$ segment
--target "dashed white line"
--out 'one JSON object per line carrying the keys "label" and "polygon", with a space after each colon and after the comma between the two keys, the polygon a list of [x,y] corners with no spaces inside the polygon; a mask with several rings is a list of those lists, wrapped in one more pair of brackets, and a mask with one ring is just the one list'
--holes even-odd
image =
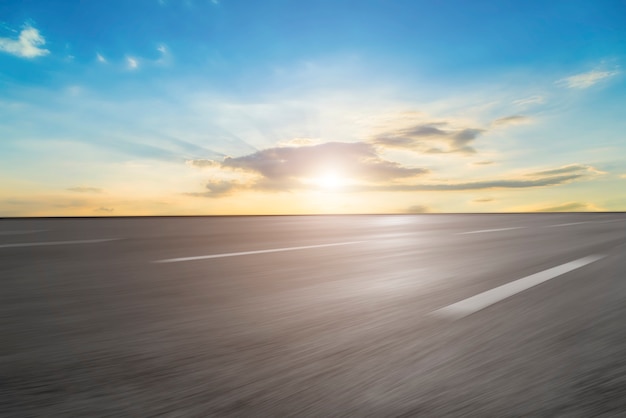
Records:
{"label": "dashed white line", "polygon": [[59,241],[39,242],[21,243],[5,244],[1,244],[0,248],[13,248],[22,247],[45,246],[67,245],[86,244],[99,243],[117,240],[120,238],[109,238],[107,239],[78,240],[70,241]]}
{"label": "dashed white line", "polygon": [[592,255],[575,260],[522,278],[487,291],[432,312],[434,316],[458,319],[472,314],[523,291],[571,271],[604,258],[606,255]]}
{"label": "dashed white line", "polygon": [[485,233],[503,231],[519,229],[526,228],[524,227],[507,227],[507,228],[487,229],[483,230],[479,230],[466,232],[458,233],[458,235],[468,234]]}
{"label": "dashed white line", "polygon": [[225,253],[209,255],[195,256],[158,260],[154,263],[168,263],[188,261],[218,258],[239,256],[268,253],[299,250],[319,248],[338,246],[349,245],[361,243],[367,241],[353,241],[347,242],[315,245],[280,248],[261,250],[249,251],[243,252]]}

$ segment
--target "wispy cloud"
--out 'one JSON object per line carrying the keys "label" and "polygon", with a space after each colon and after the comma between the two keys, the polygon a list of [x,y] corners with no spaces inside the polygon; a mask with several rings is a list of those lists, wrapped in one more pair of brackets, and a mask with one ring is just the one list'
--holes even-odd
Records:
{"label": "wispy cloud", "polygon": [[555,186],[581,180],[593,178],[596,174],[603,174],[592,166],[580,164],[572,164],[566,166],[545,170],[532,172],[517,176],[473,181],[464,181],[434,182],[391,184],[381,185],[363,185],[355,186],[351,191],[451,191],[474,190],[507,189],[518,189]]}
{"label": "wispy cloud", "polygon": [[491,125],[498,126],[503,126],[523,124],[530,122],[531,118],[527,116],[521,115],[512,115],[505,117],[499,118],[493,121]]}
{"label": "wispy cloud", "polygon": [[486,161],[481,161],[473,162],[472,165],[476,165],[480,166],[496,164],[495,163],[494,161],[484,160]]}
{"label": "wispy cloud", "polygon": [[406,209],[406,213],[413,214],[429,213],[433,212],[433,209],[425,205],[412,205]]}
{"label": "wispy cloud", "polygon": [[110,213],[114,211],[114,208],[100,207],[96,209],[93,210],[96,212],[106,213]]}
{"label": "wispy cloud", "polygon": [[619,71],[602,71],[595,70],[584,73],[578,74],[558,80],[556,83],[560,85],[563,85],[569,88],[578,89],[585,89],[590,87],[604,80],[619,74]]}
{"label": "wispy cloud", "polygon": [[486,131],[484,129],[467,127],[459,128],[451,127],[448,122],[431,122],[419,124],[378,135],[371,141],[374,145],[390,148],[406,149],[422,153],[430,154],[453,153],[472,154],[476,152],[471,143],[482,133]]}
{"label": "wispy cloud", "polygon": [[554,176],[530,180],[517,178],[485,180],[466,182],[427,183],[415,184],[366,185],[354,187],[352,191],[394,191],[398,192],[407,191],[451,191],[474,190],[501,189],[515,189],[553,186],[568,183],[583,178],[583,174],[570,174],[572,175]]}
{"label": "wispy cloud", "polygon": [[138,60],[136,58],[128,56],[127,58],[126,56],[126,63],[128,68],[132,70],[134,70],[138,68],[139,64]]}
{"label": "wispy cloud", "polygon": [[66,190],[78,193],[102,193],[102,189],[93,187],[71,187],[66,189]]}
{"label": "wispy cloud", "polygon": [[482,198],[477,198],[473,200],[472,201],[472,202],[479,203],[485,203],[494,201],[494,199],[489,197],[486,197]]}
{"label": "wispy cloud", "polygon": [[51,51],[39,47],[45,45],[46,41],[36,28],[27,25],[20,33],[17,39],[5,38],[0,38],[0,51],[24,58],[33,58],[47,55]]}
{"label": "wispy cloud", "polygon": [[570,164],[564,166],[553,169],[544,170],[532,172],[527,174],[527,176],[542,176],[540,177],[548,176],[568,174],[572,173],[589,174],[607,174],[589,165],[581,164]]}
{"label": "wispy cloud", "polygon": [[568,202],[562,204],[535,209],[534,212],[580,212],[601,211],[602,209],[590,203],[580,202]]}
{"label": "wispy cloud", "polygon": [[96,56],[97,61],[101,63],[107,63],[107,61],[105,57],[99,53],[97,53]]}
{"label": "wispy cloud", "polygon": [[199,168],[220,167],[220,163],[217,161],[208,159],[193,159],[185,161],[187,165],[194,167]]}
{"label": "wispy cloud", "polygon": [[199,197],[204,197],[217,198],[227,196],[233,193],[233,192],[251,188],[253,185],[238,181],[228,180],[220,180],[210,179],[205,185],[206,192],[193,193],[184,193],[188,196]]}
{"label": "wispy cloud", "polygon": [[545,98],[543,96],[535,95],[536,96],[525,97],[527,98],[520,99],[513,101],[513,104],[524,107],[527,106],[535,104],[541,104],[545,102]]}

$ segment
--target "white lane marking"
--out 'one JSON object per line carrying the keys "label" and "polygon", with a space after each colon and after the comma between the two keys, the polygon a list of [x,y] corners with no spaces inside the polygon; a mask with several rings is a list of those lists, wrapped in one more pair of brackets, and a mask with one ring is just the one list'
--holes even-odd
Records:
{"label": "white lane marking", "polygon": [[110,238],[108,239],[99,239],[85,240],[63,241],[37,242],[24,243],[4,244],[0,245],[0,248],[14,248],[21,247],[44,246],[69,245],[99,243],[117,240],[121,238]]}
{"label": "white lane marking", "polygon": [[45,229],[41,229],[39,230],[22,230],[4,231],[0,231],[0,235],[18,235],[34,233],[49,231]]}
{"label": "white lane marking", "polygon": [[458,319],[472,314],[523,291],[566,273],[602,259],[606,255],[593,255],[578,259],[522,278],[487,291],[432,312],[432,315],[456,319]]}
{"label": "white lane marking", "polygon": [[469,234],[481,233],[490,232],[504,231],[508,230],[521,229],[526,227],[509,227],[507,228],[489,229],[483,230],[479,230],[466,232],[458,233],[458,235]]}
{"label": "white lane marking", "polygon": [[558,224],[552,225],[548,225],[545,227],[557,227],[574,225],[590,223],[588,221],[584,221],[582,222],[577,222]]}
{"label": "white lane marking", "polygon": [[328,247],[348,245],[361,243],[367,241],[354,241],[348,242],[326,244],[303,246],[281,248],[262,250],[218,254],[186,257],[167,259],[153,261],[156,263],[167,263],[187,261],[216,258],[229,257],[277,252],[300,250],[309,249]]}

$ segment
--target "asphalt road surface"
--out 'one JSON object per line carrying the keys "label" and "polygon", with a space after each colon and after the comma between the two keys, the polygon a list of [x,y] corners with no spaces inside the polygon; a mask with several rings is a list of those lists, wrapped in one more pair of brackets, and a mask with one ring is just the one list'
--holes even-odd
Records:
{"label": "asphalt road surface", "polygon": [[0,417],[535,417],[626,417],[626,214],[598,214],[419,215],[60,219],[0,219]]}

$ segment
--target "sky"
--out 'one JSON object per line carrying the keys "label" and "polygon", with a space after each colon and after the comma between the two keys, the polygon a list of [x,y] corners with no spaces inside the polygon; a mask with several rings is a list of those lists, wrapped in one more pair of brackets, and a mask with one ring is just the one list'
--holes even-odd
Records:
{"label": "sky", "polygon": [[24,0],[0,2],[0,216],[240,215],[249,214],[626,211],[626,205],[626,0],[579,1],[351,0]]}

